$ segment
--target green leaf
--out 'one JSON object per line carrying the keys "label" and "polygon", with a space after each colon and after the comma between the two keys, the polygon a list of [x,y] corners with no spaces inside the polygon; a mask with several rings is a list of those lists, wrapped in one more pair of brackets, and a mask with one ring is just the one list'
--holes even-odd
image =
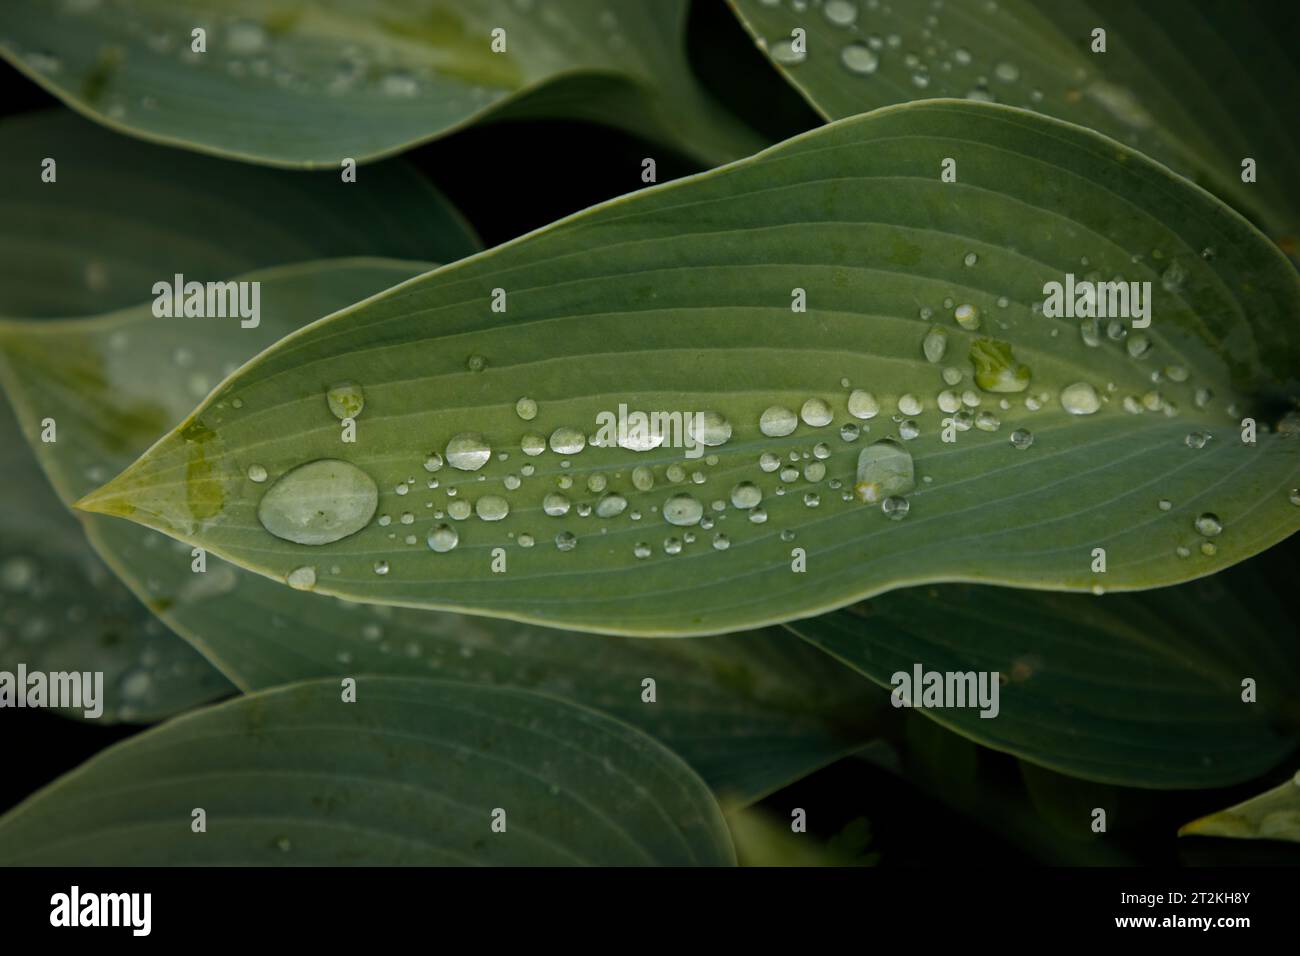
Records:
{"label": "green leaf", "polygon": [[[940,9],[923,0],[900,0],[884,6],[843,0],[801,10],[762,0],[730,0],[743,23],[787,77],[825,118],[836,119],[888,105],[934,97],[972,98],[1023,107],[1098,130],[1146,154],[1220,195],[1258,222],[1293,256],[1300,231],[1300,199],[1289,171],[1300,164],[1291,107],[1300,91],[1300,79],[1291,54],[1300,38],[1291,3],[1258,1],[1245,6],[1206,0],[1093,0],[1083,4],[1054,0],[947,0]],[[800,60],[791,53],[791,30],[804,29],[806,55]],[[1242,161],[1249,156],[1257,162],[1257,181],[1242,182]],[[1106,52],[1093,52],[1094,29],[1105,29]]]}
{"label": "green leaf", "polygon": [[878,860],[878,854],[867,851],[871,833],[869,821],[858,817],[830,842],[804,832],[792,832],[790,822],[760,808],[751,807],[726,810],[726,819],[740,866],[751,867],[812,867],[874,865]]}
{"label": "green leaf", "polygon": [[[153,284],[181,274],[194,281],[223,280],[244,272],[318,258],[364,255],[449,262],[478,250],[481,245],[459,213],[409,166],[397,160],[367,168],[354,183],[342,183],[337,175],[253,169],[120,137],[67,111],[26,114],[0,122],[5,148],[0,154],[0,314],[19,318],[103,313],[152,299]],[[55,159],[55,183],[41,181],[42,161]]]}
{"label": "green leaf", "polygon": [[[0,619],[0,670],[14,674],[21,663],[31,672],[77,671],[103,673],[102,715],[90,719],[106,724],[156,721],[233,692],[234,688],[192,648],[172,636],[90,550],[79,523],[54,494],[32,455],[28,451],[7,402],[0,400],[0,446],[5,449],[0,475],[7,501],[0,515],[0,595],[4,596]],[[58,711],[66,716],[84,720],[86,708]]]}
{"label": "green leaf", "polygon": [[[336,601],[289,589],[209,555],[203,575],[192,573],[190,549],[151,531],[99,515],[84,515],[90,539],[116,572],[172,629],[184,636],[244,691],[315,677],[360,673],[428,676],[543,690],[618,716],[669,744],[718,789],[748,803],[871,740],[881,696],[859,676],[780,629],[688,642],[605,639],[496,620]],[[64,500],[73,501],[131,461],[168,426],[182,419],[197,397],[191,382],[205,384],[313,318],[366,296],[418,271],[419,265],[371,260],[328,260],[244,276],[262,283],[263,322],[251,330],[217,320],[159,320],[144,306],[97,319],[12,325],[0,333],[0,376],[24,412],[24,426]],[[60,440],[50,445],[37,440],[42,418],[58,422]],[[642,701],[642,680],[654,678],[658,696],[653,706]],[[388,526],[395,539],[414,530],[399,519]]]}
{"label": "green leaf", "polygon": [[[561,5],[489,0],[468,4],[437,0],[418,9],[397,0],[303,4],[297,0],[229,0],[218,14],[200,0],[143,0],[125,17],[107,3],[50,5],[36,0],[10,2],[0,55],[72,107],[109,127],[158,142],[275,166],[339,168],[345,157],[361,162],[384,157],[484,119],[565,117],[597,120],[669,142],[712,163],[736,158],[762,146],[760,139],[712,101],[692,77],[682,41],[687,0],[611,5],[600,0],[571,0]],[[505,51],[492,52],[493,30],[505,30]],[[205,52],[194,52],[196,28],[205,30]]]}
{"label": "green leaf", "polygon": [[[1268,771],[1294,750],[1300,729],[1294,689],[1300,685],[1300,652],[1295,643],[1296,620],[1289,596],[1299,568],[1284,548],[1213,577],[1172,588],[1100,597],[958,585],[902,591],[829,615],[788,625],[805,639],[886,687],[898,671],[912,676],[915,665],[937,672],[995,671],[1004,676],[996,719],[980,718],[978,709],[919,709],[919,713],[982,744],[1077,777],[1132,787],[1207,788],[1242,782]],[[1244,679],[1254,680],[1255,702],[1243,702]]]}
{"label": "green leaf", "polygon": [[[314,681],[256,694],[187,715],[112,747],[0,818],[0,865],[573,865],[729,865],[735,860],[721,812],[701,780],[680,760],[649,737],[615,720],[542,694],[429,681],[364,677],[356,679],[355,702],[346,703],[337,680]],[[206,812],[206,833],[191,831],[195,808]],[[495,810],[505,810],[505,833],[491,829]]]}
{"label": "green leaf", "polygon": [[[1124,147],[1088,131],[1007,107],[942,101],[892,108],[818,129],[749,160],[600,206],[509,244],[421,277],[306,328],[248,363],[130,469],[79,503],[88,510],[133,519],[280,581],[312,568],[317,591],[366,602],[453,609],[594,631],[644,635],[717,633],[815,614],[897,586],[956,579],[1071,590],[1148,588],[1205,575],[1258,552],[1300,528],[1300,511],[1287,497],[1300,469],[1296,438],[1270,429],[1278,402],[1296,393],[1300,282],[1278,250],[1231,210]],[[1045,283],[1077,268],[1084,257],[1098,274],[1154,282],[1150,347],[1137,360],[1121,342],[1085,345],[1075,321],[1034,314]],[[645,412],[715,412],[730,422],[731,438],[694,461],[679,448],[588,447],[579,454],[524,454],[525,436],[569,429],[595,436],[621,404]],[[265,492],[303,463],[342,460],[377,483],[378,500],[318,497],[322,521],[376,519],[358,533],[318,547],[294,543],[290,512],[258,511]],[[851,498],[861,447],[893,435],[915,464],[910,516],[897,522]],[[969,355],[987,337],[999,340],[1032,375],[1028,393],[976,392]],[[946,388],[942,364],[992,419],[943,443],[936,395]],[[364,388],[357,442],[347,444],[324,392],[341,380]],[[871,389],[883,410],[858,442],[838,438],[851,388]],[[495,454],[480,471],[436,467],[470,435],[482,435]],[[760,414],[771,405],[805,410],[805,424],[782,438],[760,435]],[[680,494],[709,509],[711,529],[666,523],[662,510]],[[762,489],[765,523],[726,503],[743,480]],[[1068,414],[1057,398],[1076,382],[1097,392],[1096,414]],[[451,492],[489,513],[509,503],[506,520],[454,519]],[[936,324],[945,332],[948,356],[939,366],[926,360],[921,343]],[[906,441],[893,413],[920,401],[919,437]],[[391,539],[385,521],[418,514],[414,545]],[[797,478],[761,470],[760,454],[799,458]],[[457,529],[459,546],[437,554],[424,541],[439,524]],[[979,332],[955,325],[945,302],[980,310]],[[561,518],[543,513],[543,499],[563,489],[576,507]],[[615,518],[597,517],[593,504],[612,491],[629,503]],[[1259,417],[1258,443],[1244,445],[1236,436],[1241,415]],[[938,180],[941,157],[962,156],[961,183]],[[632,483],[635,466],[654,469],[655,487],[643,492]],[[1204,537],[1194,522],[1213,512],[1224,530]],[[807,290],[810,313],[791,313],[791,289]],[[809,468],[819,442],[829,451],[824,477]],[[520,397],[540,403],[534,420],[519,417]],[[1030,449],[1007,440],[1017,429],[1033,430]],[[1139,395],[1163,412],[1127,413]],[[1108,553],[1105,577],[1092,572],[1098,546]],[[494,573],[495,548],[508,555],[508,572]],[[257,465],[270,475],[261,485],[245,477]]]}
{"label": "green leaf", "polygon": [[1179,836],[1212,836],[1245,839],[1268,839],[1300,842],[1300,771],[1293,778],[1257,796],[1228,808],[1193,821],[1179,829]]}

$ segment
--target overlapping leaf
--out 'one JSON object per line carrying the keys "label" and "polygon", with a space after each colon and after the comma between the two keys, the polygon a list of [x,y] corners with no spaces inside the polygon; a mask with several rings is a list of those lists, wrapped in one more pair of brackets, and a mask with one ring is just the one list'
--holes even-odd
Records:
{"label": "overlapping leaf", "polygon": [[979,742],[1075,776],[1124,785],[1165,788],[1226,786],[1263,774],[1295,749],[1300,732],[1300,651],[1294,641],[1296,623],[1288,598],[1297,567],[1289,556],[1274,552],[1214,577],[1172,588],[1100,597],[955,585],[896,592],[836,613],[790,625],[798,634],[887,687],[899,671],[912,678],[915,665],[934,672],[997,672],[1002,677],[996,718],[982,718],[979,708],[923,709],[922,714]]}
{"label": "overlapping leaf", "polygon": [[[1289,491],[1296,487],[1300,442],[1269,427],[1297,381],[1297,275],[1277,250],[1230,209],[1113,141],[1021,110],[947,100],[889,109],[822,128],[744,162],[595,208],[530,236],[420,278],[291,336],[240,370],[185,423],[81,507],[150,525],[283,582],[297,569],[322,592],[370,602],[439,607],[623,634],[702,634],[808,616],[899,585],[958,579],[1071,590],[1147,588],[1205,575],[1268,547],[1300,525]],[[257,513],[264,494],[297,466],[319,459],[347,461],[376,482],[378,501],[330,500],[325,510],[374,511],[367,528],[326,545],[306,546],[267,531]],[[640,411],[716,412],[730,423],[731,438],[694,461],[667,445],[640,453],[607,442],[575,454],[524,454],[527,436],[571,429],[601,441],[600,420],[623,406]],[[1117,319],[1089,346],[1076,320],[1039,315],[1045,283],[1072,273],[1152,283],[1152,323],[1142,349]],[[896,522],[851,495],[860,447],[890,436],[912,456],[918,482],[907,518]],[[341,380],[363,387],[357,442],[347,444],[324,393]],[[981,417],[953,443],[942,441],[941,393],[950,384]],[[858,441],[840,438],[851,389],[870,389],[882,410]],[[484,438],[493,454],[482,470],[436,469],[464,433]],[[802,409],[805,421],[787,436],[762,435],[759,416],[768,406]],[[1026,392],[992,392],[975,361],[1029,373]],[[732,488],[748,480],[764,493],[761,515],[728,504]],[[691,517],[679,494],[708,510],[705,526],[667,523],[663,508]],[[508,504],[505,520],[455,519],[454,496],[496,515]],[[439,524],[458,533],[458,546],[438,554],[424,540]],[[937,326],[947,342],[942,362],[927,361],[921,342]],[[547,494],[564,493],[573,507],[560,517],[542,510]],[[391,538],[388,524],[413,514],[413,542]],[[1259,419],[1257,443],[1238,440],[1242,415]],[[646,492],[631,480],[634,467],[652,468],[656,485]],[[942,159],[959,156],[959,182],[940,181]],[[616,491],[628,505],[615,517],[597,499]],[[808,313],[791,312],[792,290],[806,291]],[[535,420],[518,414],[519,397],[539,403]],[[508,556],[508,571],[493,572],[496,548]],[[779,458],[781,470],[763,471],[760,455]],[[268,470],[266,484],[246,477],[253,466]],[[1096,574],[1097,548],[1106,549],[1107,571]]]}
{"label": "overlapping leaf", "polygon": [[[0,819],[0,864],[49,865],[575,865],[729,865],[735,860],[721,811],[701,780],[680,760],[649,737],[613,719],[551,697],[523,691],[391,678],[362,678],[356,682],[355,702],[344,702],[340,682],[325,679],[259,693],[177,719],[107,750]],[[203,811],[204,832],[196,832],[197,810]]]}
{"label": "overlapping leaf", "polygon": [[686,0],[638,3],[567,0],[562,4],[488,0],[467,4],[441,0],[416,6],[399,0],[231,0],[218,6],[199,0],[142,0],[126,10],[112,0],[90,0],[52,5],[35,0],[6,3],[0,22],[0,54],[74,108],[112,127],[140,137],[272,165],[338,168],[344,158],[363,161],[387,155],[485,118],[555,116],[601,120],[669,143],[712,162],[736,158],[757,148],[761,141],[711,100],[693,79],[683,46]]}
{"label": "overlapping leaf", "polygon": [[[0,670],[15,675],[22,664],[31,672],[97,672],[103,675],[102,713],[93,719],[106,724],[124,721],[152,722],[233,692],[234,688],[191,647],[171,635],[90,550],[80,526],[53,492],[26,445],[6,402],[0,401],[0,446],[5,449],[0,475],[7,498],[0,520]],[[80,720],[88,708],[59,711]]]}
{"label": "overlapping leaf", "polygon": [[[209,555],[204,573],[194,573],[190,549],[149,530],[97,515],[85,515],[90,540],[126,583],[170,626],[196,646],[242,689],[255,690],[311,677],[362,673],[412,675],[540,689],[619,716],[671,745],[716,788],[748,802],[848,752],[874,736],[875,709],[884,699],[860,677],[787,633],[773,630],[692,642],[616,640],[450,614],[340,602],[291,590]],[[191,382],[217,380],[224,366],[236,364],[320,314],[342,307],[422,270],[420,265],[376,260],[332,260],[270,270],[242,278],[261,282],[263,317],[257,329],[241,329],[235,320],[159,320],[146,305],[100,319],[11,325],[0,336],[0,363],[34,441],[42,418],[55,418],[61,439],[53,444],[35,443],[43,462],[66,501],[92,490],[102,477],[128,465],[167,426],[181,420],[196,399]],[[642,700],[646,677],[656,681],[655,701]],[[397,521],[391,527],[409,535],[413,526]]]}
{"label": "overlapping leaf", "polygon": [[[365,255],[449,262],[480,249],[476,236],[454,208],[409,167],[398,160],[367,168],[355,183],[343,183],[337,174],[292,173],[245,167],[140,142],[107,131],[64,110],[11,117],[0,124],[4,147],[0,152],[0,315],[18,318],[98,315],[153,299],[153,284],[182,275],[186,281],[219,281],[253,270],[318,258]],[[42,180],[45,159],[54,159],[54,182]]]}
{"label": "overlapping leaf", "polygon": [[[823,115],[832,120],[892,104],[933,97],[962,97],[1028,108],[1101,131],[1153,157],[1227,199],[1263,226],[1292,255],[1300,232],[1300,195],[1289,172],[1299,162],[1291,107],[1300,91],[1300,77],[1291,53],[1300,39],[1291,3],[1262,0],[1244,5],[1205,0],[1089,0],[1069,3],[1058,0],[949,0],[938,6],[926,0],[897,0],[888,4],[835,0],[819,5],[765,0],[730,0],[741,19],[787,77]],[[1255,160],[1252,182],[1243,181],[1243,159]],[[802,56],[794,44],[794,30],[803,31]]]}
{"label": "overlapping leaf", "polygon": [[1189,823],[1180,829],[1179,836],[1193,835],[1227,837],[1247,839],[1270,839],[1300,842],[1300,772],[1293,778],[1259,795],[1241,803]]}

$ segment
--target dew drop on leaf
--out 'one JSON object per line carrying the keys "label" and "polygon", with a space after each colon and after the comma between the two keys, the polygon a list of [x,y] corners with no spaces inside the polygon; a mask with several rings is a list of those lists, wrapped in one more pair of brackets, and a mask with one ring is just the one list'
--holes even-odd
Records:
{"label": "dew drop on leaf", "polygon": [[302,465],[285,474],[263,495],[258,507],[258,519],[267,531],[279,538],[303,545],[324,545],[340,540],[364,528],[374,514],[378,501],[378,489],[373,479],[358,467],[342,460],[324,459]]}

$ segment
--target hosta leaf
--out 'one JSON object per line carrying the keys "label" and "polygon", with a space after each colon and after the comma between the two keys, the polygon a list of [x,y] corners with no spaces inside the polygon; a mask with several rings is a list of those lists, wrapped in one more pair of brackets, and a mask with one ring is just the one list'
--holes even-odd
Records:
{"label": "hosta leaf", "polygon": [[1179,836],[1210,836],[1251,839],[1268,839],[1300,842],[1300,772],[1293,778],[1257,796],[1236,805],[1193,821],[1180,828]]}
{"label": "hosta leaf", "polygon": [[[0,446],[5,449],[0,475],[7,501],[0,515],[0,671],[16,674],[20,663],[30,672],[74,671],[103,673],[102,715],[94,719],[102,723],[154,721],[233,692],[234,688],[188,645],[172,636],[90,550],[80,525],[53,492],[32,455],[27,450],[7,402],[0,400]],[[87,708],[59,711],[81,720]]]}
{"label": "hosta leaf", "polygon": [[[149,530],[98,515],[85,515],[89,537],[123,580],[176,631],[185,636],[242,689],[254,690],[311,677],[362,673],[412,675],[540,689],[616,715],[668,743],[717,789],[749,802],[871,740],[882,695],[854,673],[780,629],[684,643],[605,639],[519,624],[409,609],[350,604],[294,591],[209,555],[205,573],[193,574],[190,548]],[[98,319],[11,326],[0,334],[0,374],[25,412],[25,426],[61,494],[70,501],[93,489],[102,477],[126,466],[168,426],[181,420],[197,398],[190,382],[219,380],[223,367],[249,357],[319,314],[328,313],[419,271],[418,265],[370,260],[333,260],[271,270],[245,278],[262,281],[263,318],[258,328],[246,330],[218,320],[159,320],[144,306]],[[50,445],[35,441],[46,415],[58,422],[60,440]],[[642,701],[642,680],[656,681],[656,702]],[[399,520],[390,525],[405,535],[414,529]]]}
{"label": "hosta leaf", "polygon": [[[1172,588],[1100,597],[956,585],[896,592],[836,613],[789,625],[799,634],[887,688],[898,671],[912,676],[915,665],[937,672],[995,671],[1004,676],[996,719],[980,718],[978,709],[922,709],[918,712],[977,741],[1077,777],[1132,786],[1178,788],[1223,786],[1260,776],[1294,750],[1300,734],[1300,650],[1295,643],[1296,621],[1288,596],[1298,571],[1294,559],[1278,550],[1214,577]],[[1254,703],[1243,702],[1245,679],[1253,681]]]}
{"label": "hosta leaf", "polygon": [[[0,315],[20,317],[100,314],[150,300],[154,284],[181,274],[188,280],[217,281],[260,268],[325,257],[367,255],[449,262],[479,249],[477,238],[452,206],[409,167],[398,160],[367,168],[354,183],[342,183],[337,175],[252,169],[119,136],[67,111],[14,116],[0,123],[5,148],[0,153]],[[55,159],[55,183],[41,181],[43,159]]]}
{"label": "hosta leaf", "polygon": [[[230,0],[219,7],[199,0],[142,0],[125,12],[111,0],[52,5],[36,0],[16,0],[6,5],[0,29],[0,54],[71,106],[110,127],[156,141],[271,165],[339,168],[345,157],[359,162],[392,154],[482,119],[520,116],[595,119],[664,140],[712,162],[735,158],[761,146],[759,139],[713,102],[692,77],[682,41],[686,0],[610,4],[596,0],[567,0],[562,4],[488,0],[470,4],[440,0],[417,7],[401,0]],[[504,30],[504,52],[493,52],[493,30]],[[204,52],[195,52],[197,29],[204,29]]]}
{"label": "hosta leaf", "polygon": [[[367,677],[356,680],[355,702],[347,703],[337,680],[312,681],[253,695],[182,717],[109,749],[0,818],[0,864],[49,865],[413,865],[732,864],[734,857],[721,812],[701,780],[680,760],[649,737],[613,719],[542,694],[439,682]],[[195,808],[205,812],[206,832],[192,832]],[[504,810],[505,832],[492,830],[495,811]]]}
{"label": "hosta leaf", "polygon": [[[1246,212],[1293,255],[1300,226],[1300,197],[1290,172],[1299,162],[1291,107],[1300,91],[1300,78],[1291,54],[1300,38],[1291,3],[1263,0],[1244,5],[1205,0],[1092,0],[1083,4],[1054,0],[948,0],[939,8],[924,0],[897,0],[888,4],[833,0],[818,7],[760,0],[730,0],[743,22],[790,80],[825,117],[835,119],[902,102],[933,97],[966,97],[1028,108],[1104,132],[1188,176]],[[802,59],[792,49],[792,30],[803,29],[806,42]],[[1245,158],[1256,160],[1256,180],[1241,181]],[[1106,52],[1093,52],[1095,29],[1105,30]]]}
{"label": "hosta leaf", "polygon": [[[252,360],[126,472],[79,503],[86,510],[132,518],[276,579],[367,602],[453,609],[621,634],[705,634],[811,615],[896,586],[956,579],[1073,590],[1149,588],[1207,574],[1260,551],[1300,526],[1300,511],[1288,498],[1300,468],[1297,440],[1268,427],[1296,386],[1298,277],[1275,247],[1226,206],[1129,150],[1092,132],[1001,106],[943,101],[897,107],[822,128],[744,162],[597,207],[497,249],[441,269],[311,326]],[[1102,336],[1095,348],[1082,341],[1077,321],[1036,315],[1045,281],[1060,281],[1084,259],[1097,274],[1153,282],[1152,321],[1144,350]],[[851,496],[860,448],[891,435],[914,466],[910,516],[897,522]],[[599,431],[621,405],[644,412],[702,413],[699,435],[721,443],[693,461],[677,446],[632,452]],[[939,400],[950,379],[979,406],[979,426],[942,442]],[[325,391],[344,380],[365,391],[355,444],[346,442]],[[843,441],[851,389],[870,389],[882,410],[863,440]],[[762,491],[761,517],[727,502],[740,481]],[[892,487],[878,446],[862,491]],[[947,343],[943,362],[929,362],[921,344],[936,325]],[[390,539],[388,523],[411,511],[416,542]],[[562,492],[574,507],[560,516],[544,513],[545,497]],[[1241,415],[1259,418],[1257,443],[1237,440]],[[959,155],[960,182],[939,181],[941,159]],[[768,407],[803,410],[803,425],[788,411],[759,431]],[[976,332],[953,323],[978,311],[984,326]],[[552,450],[533,456],[532,435],[549,436]],[[608,443],[572,454],[582,434]],[[789,471],[763,471],[763,453]],[[632,471],[653,469],[652,490]]]}

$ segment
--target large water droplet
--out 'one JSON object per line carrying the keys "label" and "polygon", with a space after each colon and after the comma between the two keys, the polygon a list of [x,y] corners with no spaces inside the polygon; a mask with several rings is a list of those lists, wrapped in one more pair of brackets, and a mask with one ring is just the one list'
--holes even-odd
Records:
{"label": "large water droplet", "polygon": [[1060,395],[1060,401],[1063,408],[1069,413],[1075,415],[1089,415],[1095,413],[1100,407],[1100,401],[1095,389],[1092,385],[1086,382],[1076,382],[1063,389]]}
{"label": "large water droplet", "polygon": [[914,467],[912,456],[897,443],[889,439],[882,439],[862,449],[858,461],[855,492],[860,500],[869,504],[880,502],[887,496],[905,494],[915,488]]}
{"label": "large water droplet", "polygon": [[378,488],[370,476],[350,462],[332,459],[323,459],[302,465],[288,472],[267,490],[258,505],[258,519],[268,532],[282,539],[305,545],[324,545],[340,540],[364,528],[373,516],[378,504]]}
{"label": "large water droplet", "polygon": [[482,435],[475,433],[459,433],[450,440],[445,448],[446,460],[454,468],[464,471],[476,471],[488,462],[491,456],[491,447]]}

